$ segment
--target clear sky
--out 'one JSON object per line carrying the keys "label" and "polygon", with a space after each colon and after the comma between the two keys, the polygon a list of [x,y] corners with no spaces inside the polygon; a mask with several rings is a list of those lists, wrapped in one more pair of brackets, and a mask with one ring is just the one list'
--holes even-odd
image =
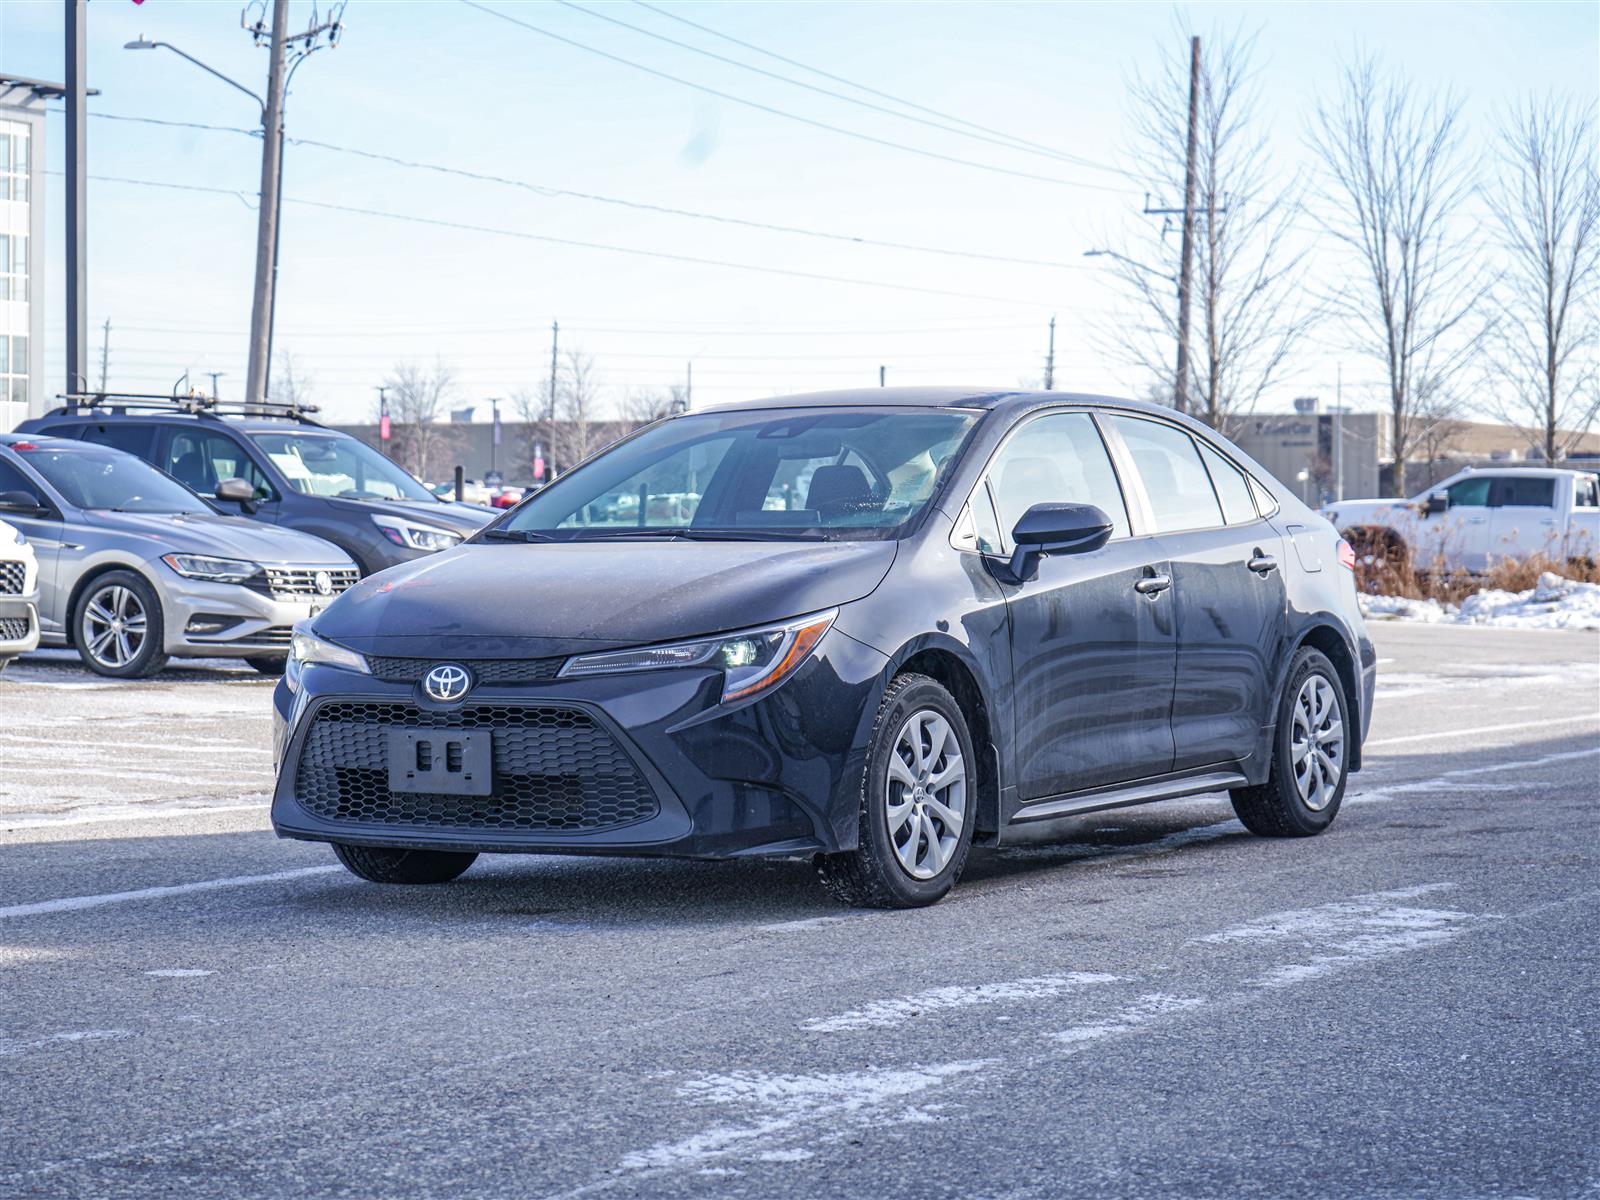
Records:
{"label": "clear sky", "polygon": [[[882,363],[891,383],[1014,384],[1040,376],[1048,318],[1057,315],[1057,387],[1127,393],[1146,384],[1093,331],[1118,294],[1089,247],[1120,242],[1144,196],[1118,174],[931,129],[720,63],[551,0],[484,0],[487,6],[580,44],[576,47],[452,0],[350,0],[342,46],[311,58],[296,77],[287,112],[289,136],[591,195],[872,239],[1024,260],[1015,264],[804,237],[439,174],[298,143],[288,147],[277,347],[295,355],[332,420],[366,418],[378,384],[398,360],[449,363],[463,404],[537,385],[547,376],[551,318],[561,319],[563,347],[582,347],[613,393],[680,382],[692,358],[696,403],[875,382]],[[1425,87],[1455,89],[1479,143],[1498,108],[1530,91],[1549,89],[1593,99],[1600,88],[1600,7],[1593,3],[1307,3],[1181,5],[1122,3],[662,3],[668,12],[878,90],[1103,165],[1125,161],[1124,82],[1173,43],[1180,12],[1198,28],[1259,29],[1260,87],[1283,171],[1304,165],[1303,128],[1315,97],[1334,88],[1341,61],[1361,48],[1378,52]],[[224,397],[243,392],[260,141],[244,134],[95,119],[90,134],[90,315],[94,345],[110,319],[110,386],[165,391],[182,372],[221,371]],[[252,47],[232,0],[93,0],[88,11],[91,112],[253,129],[254,103],[166,51],[123,50],[139,34],[174,44],[260,91],[266,53]],[[61,0],[0,0],[0,71],[61,80]],[[1348,402],[1371,403],[1375,368],[1326,334],[1308,344],[1262,407],[1281,410],[1297,394],[1331,395],[1342,362]],[[760,56],[632,2],[587,5],[603,15],[865,100],[894,105]],[[49,177],[48,389],[62,381],[61,178]],[[950,163],[802,123],[751,104],[959,160]],[[740,103],[595,55],[586,46],[750,103]],[[562,240],[762,268],[750,270],[566,244]],[[50,118],[48,164],[59,172],[65,131]],[[291,29],[311,17],[311,0],[294,0]],[[148,187],[113,177],[220,191]]]}

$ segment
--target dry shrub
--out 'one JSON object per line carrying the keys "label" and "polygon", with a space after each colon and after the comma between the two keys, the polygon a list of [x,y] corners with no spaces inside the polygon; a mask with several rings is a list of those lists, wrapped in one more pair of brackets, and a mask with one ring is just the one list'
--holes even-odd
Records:
{"label": "dry shrub", "polygon": [[1419,564],[1406,555],[1381,547],[1357,547],[1357,587],[1363,593],[1389,595],[1458,605],[1463,599],[1485,588],[1520,593],[1534,588],[1540,576],[1546,572],[1581,582],[1600,583],[1600,564],[1591,558],[1560,559],[1541,552],[1524,558],[1505,557],[1494,560],[1486,572],[1476,574],[1448,566],[1443,557]]}

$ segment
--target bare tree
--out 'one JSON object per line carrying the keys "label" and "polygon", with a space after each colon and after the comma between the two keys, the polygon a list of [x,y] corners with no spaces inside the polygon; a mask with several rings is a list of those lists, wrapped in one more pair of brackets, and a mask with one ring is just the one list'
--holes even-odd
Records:
{"label": "bare tree", "polygon": [[430,479],[431,459],[437,447],[438,435],[437,422],[455,391],[454,371],[440,360],[431,369],[407,362],[397,364],[383,383],[388,396],[393,433],[392,439],[393,455],[411,474],[423,479]]}
{"label": "bare tree", "polygon": [[1528,100],[1506,114],[1499,131],[1501,173],[1488,200],[1505,243],[1509,265],[1494,294],[1496,321],[1487,366],[1494,414],[1525,431],[1531,446],[1552,464],[1567,456],[1600,412],[1600,373],[1595,352],[1600,343],[1600,318],[1595,311],[1600,289],[1600,184],[1594,163],[1595,120],[1590,105],[1552,98]]}
{"label": "bare tree", "polygon": [[[1260,100],[1253,78],[1254,35],[1220,32],[1202,39],[1199,81],[1195,253],[1191,301],[1196,319],[1190,336],[1191,380],[1181,408],[1223,432],[1234,432],[1241,417],[1251,412],[1317,314],[1298,277],[1305,254],[1290,241],[1295,181],[1279,182],[1272,173]],[[1144,372],[1166,382],[1161,390],[1164,402],[1174,402],[1172,381],[1178,329],[1178,242],[1153,224],[1142,241],[1112,256],[1122,289],[1138,316],[1106,327],[1111,339]],[[1136,78],[1131,86],[1134,169],[1153,195],[1184,195],[1190,65],[1189,31],[1185,28],[1153,76]]]}
{"label": "bare tree", "polygon": [[688,404],[685,386],[674,384],[662,389],[632,389],[622,397],[619,405],[621,418],[624,423],[636,427],[682,411],[686,411]]}
{"label": "bare tree", "polygon": [[315,380],[313,375],[303,367],[298,358],[289,350],[279,351],[271,376],[268,399],[275,403],[304,407],[310,404],[315,394]]}
{"label": "bare tree", "polygon": [[601,384],[593,357],[577,348],[564,354],[555,407],[556,423],[552,433],[552,447],[555,459],[562,471],[570,470],[604,444],[597,423],[601,419],[600,406]]}
{"label": "bare tree", "polygon": [[1478,321],[1492,280],[1481,264],[1481,244],[1462,227],[1461,216],[1473,188],[1461,147],[1459,102],[1448,96],[1419,96],[1404,78],[1385,72],[1370,57],[1346,67],[1338,96],[1318,103],[1308,136],[1327,173],[1329,198],[1320,222],[1354,261],[1345,283],[1330,298],[1356,346],[1379,360],[1385,370],[1396,491],[1406,493],[1406,461],[1417,442],[1426,441],[1430,428],[1459,408],[1458,378],[1482,342],[1487,327]]}

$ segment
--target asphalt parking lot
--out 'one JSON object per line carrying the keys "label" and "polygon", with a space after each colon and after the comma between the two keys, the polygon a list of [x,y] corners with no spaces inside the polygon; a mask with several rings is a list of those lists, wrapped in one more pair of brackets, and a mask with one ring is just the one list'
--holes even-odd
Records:
{"label": "asphalt parking lot", "polygon": [[267,826],[269,681],[226,665],[187,667],[132,686],[96,680],[65,655],[34,656],[10,669],[0,691],[0,1196],[590,1196],[1600,1196],[1600,634],[1377,625],[1381,686],[1367,762],[1330,833],[1303,842],[1253,839],[1218,796],[1078,819],[1013,849],[978,853],[952,898],[931,910],[885,913],[837,908],[801,862],[716,864],[514,858],[483,860],[456,885],[407,891],[359,883],[323,847],[275,840]]}

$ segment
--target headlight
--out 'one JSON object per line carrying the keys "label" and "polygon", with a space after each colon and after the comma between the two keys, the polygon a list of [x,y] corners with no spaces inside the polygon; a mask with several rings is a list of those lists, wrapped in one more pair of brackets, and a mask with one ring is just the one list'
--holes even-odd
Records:
{"label": "headlight", "polygon": [[261,569],[257,562],[188,554],[167,554],[161,560],[179,574],[187,578],[218,582],[240,583],[258,573]]}
{"label": "headlight", "polygon": [[365,657],[359,653],[320,638],[302,623],[294,627],[285,677],[290,688],[297,690],[301,673],[306,665],[318,663],[334,666],[364,674],[370,673]]}
{"label": "headlight", "polygon": [[574,657],[567,662],[560,673],[562,679],[683,667],[707,666],[724,670],[722,703],[746,699],[777,687],[807,659],[835,619],[837,608],[778,625],[692,641]]}
{"label": "headlight", "polygon": [[462,537],[456,533],[434,526],[387,515],[372,514],[372,519],[387,539],[397,545],[411,549],[431,552],[447,549],[461,543]]}

